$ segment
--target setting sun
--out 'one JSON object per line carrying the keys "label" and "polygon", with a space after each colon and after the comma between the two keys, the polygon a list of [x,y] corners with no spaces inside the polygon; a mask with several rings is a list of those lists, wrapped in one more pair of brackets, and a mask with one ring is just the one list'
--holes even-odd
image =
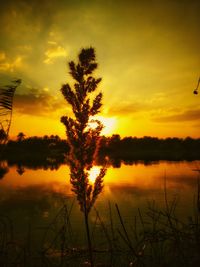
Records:
{"label": "setting sun", "polygon": [[92,167],[88,173],[89,173],[88,179],[89,177],[89,182],[94,183],[96,179],[96,178],[99,174],[101,169],[99,166],[96,166]]}
{"label": "setting sun", "polygon": [[[117,124],[117,119],[114,117],[109,117],[111,118],[100,116],[96,116],[91,119],[93,120],[97,119],[98,120],[102,123],[104,127],[101,133],[103,135],[112,135],[114,132],[116,128]],[[96,127],[96,123],[91,122],[90,125],[91,128]]]}

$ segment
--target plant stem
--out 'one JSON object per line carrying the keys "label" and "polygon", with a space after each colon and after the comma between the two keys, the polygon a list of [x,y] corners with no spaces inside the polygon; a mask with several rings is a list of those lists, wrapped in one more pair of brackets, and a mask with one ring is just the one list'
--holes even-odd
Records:
{"label": "plant stem", "polygon": [[84,214],[85,224],[87,237],[88,245],[89,254],[91,267],[94,267],[93,255],[92,250],[92,245],[91,241],[90,232],[88,220],[88,214],[86,210],[85,209]]}

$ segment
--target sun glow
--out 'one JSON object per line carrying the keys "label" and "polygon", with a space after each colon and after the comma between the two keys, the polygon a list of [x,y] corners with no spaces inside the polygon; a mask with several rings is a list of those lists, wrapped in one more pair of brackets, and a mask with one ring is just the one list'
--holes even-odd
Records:
{"label": "sun glow", "polygon": [[89,173],[89,174],[88,178],[91,183],[94,183],[96,179],[100,172],[101,168],[99,166],[96,166],[92,167],[88,173]]}
{"label": "sun glow", "polygon": [[[91,120],[98,120],[102,123],[104,127],[101,133],[103,135],[111,135],[113,134],[115,129],[116,129],[117,121],[118,120],[114,117],[109,117],[111,118],[100,116],[94,116],[96,117],[92,117]],[[95,123],[91,122],[90,125],[91,128],[94,128],[98,125]]]}

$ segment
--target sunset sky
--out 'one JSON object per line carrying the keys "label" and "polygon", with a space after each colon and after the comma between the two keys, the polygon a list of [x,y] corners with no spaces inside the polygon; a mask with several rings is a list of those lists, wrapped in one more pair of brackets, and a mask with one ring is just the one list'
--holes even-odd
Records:
{"label": "sunset sky", "polygon": [[103,78],[99,88],[103,93],[103,107],[100,116],[108,127],[110,123],[110,128],[105,133],[110,134],[117,133],[123,136],[149,136],[166,137],[171,136],[184,137],[188,136],[200,137],[200,95],[193,95],[200,73],[200,0],[74,0],[0,0],[0,84],[6,84],[15,77],[22,79],[23,83],[17,90],[14,101],[13,119],[10,136],[14,137],[20,132],[24,132],[27,136],[36,135],[40,136],[54,134],[65,137],[65,128],[60,122],[60,116],[70,114],[70,108],[62,97],[60,90],[62,84],[70,81],[67,62],[76,59],[81,48],[94,47],[99,65],[95,75]]}

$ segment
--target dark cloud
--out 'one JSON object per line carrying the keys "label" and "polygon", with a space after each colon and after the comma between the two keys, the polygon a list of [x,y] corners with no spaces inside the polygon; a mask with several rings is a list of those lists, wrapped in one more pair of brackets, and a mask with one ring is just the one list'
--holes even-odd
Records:
{"label": "dark cloud", "polygon": [[168,122],[166,123],[174,122],[178,122],[195,121],[199,121],[200,119],[200,109],[195,109],[197,110],[188,110],[180,114],[177,114],[166,116],[155,118],[152,120],[155,122],[159,122],[163,123]]}
{"label": "dark cloud", "polygon": [[51,114],[56,111],[65,106],[64,100],[56,98],[47,91],[36,89],[32,89],[28,92],[23,94],[16,94],[15,96],[14,103],[14,107],[19,113],[33,115],[46,116]]}
{"label": "dark cloud", "polygon": [[109,110],[109,114],[110,116],[121,115],[119,116],[126,115],[130,115],[134,113],[140,112],[140,111],[145,109],[145,105],[144,105],[137,103],[132,102],[128,103],[124,103],[118,102],[120,103],[115,104],[115,106],[112,106]]}

